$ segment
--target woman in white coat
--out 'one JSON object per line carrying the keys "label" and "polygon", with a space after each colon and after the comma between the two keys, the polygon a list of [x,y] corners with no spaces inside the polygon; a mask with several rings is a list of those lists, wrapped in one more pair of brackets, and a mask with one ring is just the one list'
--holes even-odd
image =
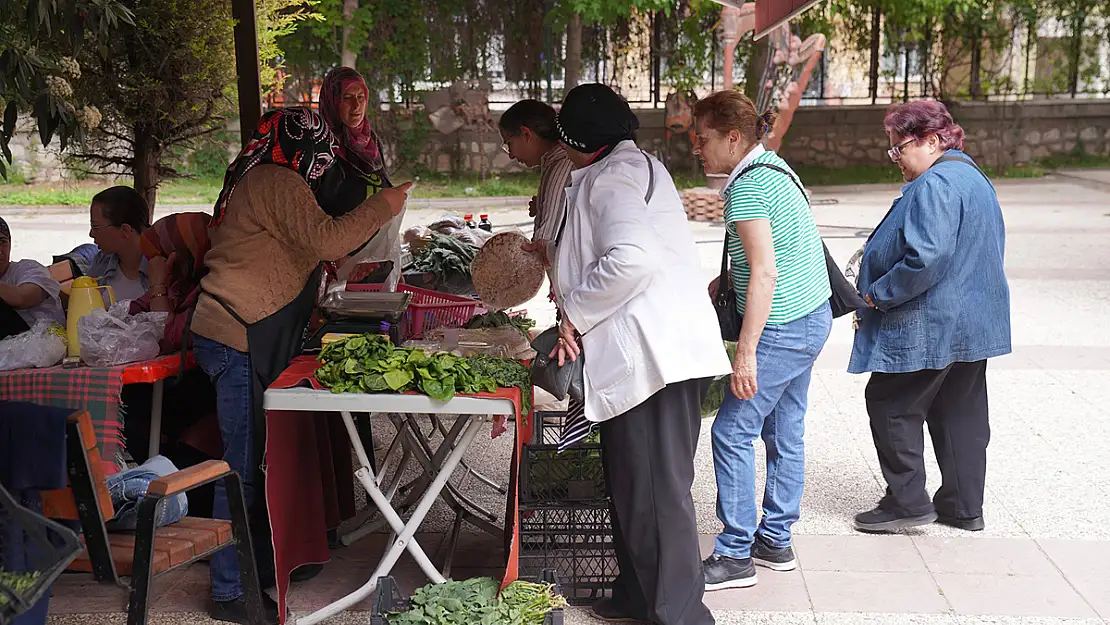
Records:
{"label": "woman in white coat", "polygon": [[551,261],[560,316],[560,345],[555,349],[560,360],[585,357],[585,418],[600,425],[614,542],[620,568],[612,599],[603,599],[593,606],[594,615],[604,620],[641,620],[666,625],[709,625],[714,620],[702,601],[704,585],[691,489],[694,473],[693,461],[701,424],[700,406],[710,379],[731,372],[710,299],[703,288],[699,257],[679,195],[665,166],[635,147],[634,133],[640,124],[626,102],[605,85],[589,84],[577,87],[566,96],[557,120],[562,145],[577,168],[566,191],[568,212],[556,242],[538,242],[526,249],[541,249]]}

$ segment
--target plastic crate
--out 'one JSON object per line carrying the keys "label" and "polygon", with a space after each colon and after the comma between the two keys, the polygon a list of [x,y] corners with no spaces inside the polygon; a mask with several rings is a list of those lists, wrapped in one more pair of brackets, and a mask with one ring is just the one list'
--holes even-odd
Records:
{"label": "plastic crate", "polygon": [[606,498],[601,445],[581,443],[560,453],[557,445],[525,445],[521,456],[520,475],[520,502],[525,503],[593,502]]}
{"label": "plastic crate", "polygon": [[[443,327],[460,327],[469,321],[474,315],[485,311],[481,306],[481,302],[471,298],[443,293],[403,284],[397,286],[398,292],[407,292],[413,294],[408,307],[403,315],[401,323],[401,333],[402,341],[422,338],[425,331]],[[382,290],[382,284],[356,284],[346,287],[351,291],[367,291],[376,292]]]}
{"label": "plastic crate", "polygon": [[[396,583],[392,577],[388,576],[379,578],[369,625],[388,625],[388,614],[395,612],[407,611],[411,606],[411,598],[402,596],[397,587]],[[555,584],[556,593],[562,594],[561,586],[558,581],[555,571],[548,569],[531,578],[541,583]],[[544,620],[544,625],[564,625],[564,609],[558,608],[547,613]]]}
{"label": "plastic crate", "polygon": [[610,595],[619,570],[613,545],[608,503],[607,499],[583,504],[571,504],[535,506],[521,505],[519,570],[522,576],[533,575],[545,570],[554,570],[560,582],[562,593],[570,605],[587,605],[600,598]]}
{"label": "plastic crate", "polygon": [[535,425],[531,442],[532,444],[541,445],[556,445],[560,442],[562,427],[566,417],[566,411],[537,411],[535,414]]}

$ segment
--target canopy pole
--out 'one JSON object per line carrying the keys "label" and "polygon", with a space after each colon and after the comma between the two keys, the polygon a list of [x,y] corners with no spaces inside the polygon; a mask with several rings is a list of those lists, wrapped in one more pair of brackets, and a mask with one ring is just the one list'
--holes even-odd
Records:
{"label": "canopy pole", "polygon": [[248,142],[259,122],[262,112],[262,102],[258,50],[255,0],[230,0],[234,22],[234,43],[236,63],[241,139],[243,146]]}

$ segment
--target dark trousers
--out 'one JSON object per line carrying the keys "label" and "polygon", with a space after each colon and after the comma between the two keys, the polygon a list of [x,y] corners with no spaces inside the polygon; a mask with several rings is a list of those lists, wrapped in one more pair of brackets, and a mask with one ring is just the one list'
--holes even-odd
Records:
{"label": "dark trousers", "polygon": [[[866,386],[866,403],[880,465],[888,486],[886,495],[880,504],[882,508],[910,516],[924,515],[934,511],[943,516],[970,518],[981,516],[985,489],[986,451],[990,436],[986,380],[986,360],[970,363],[955,363],[942,370],[928,370],[894,374],[874,373]],[[926,489],[923,425],[927,423],[942,476],[942,485],[930,502]]]}
{"label": "dark trousers", "polygon": [[691,489],[694,476],[694,459],[701,423],[701,403],[708,386],[705,380],[690,380],[669,385],[632,410],[600,425],[606,483],[610,501],[614,544],[620,571],[614,587],[614,601],[625,608],[630,616],[664,625],[710,625],[715,621],[703,602],[704,582]]}

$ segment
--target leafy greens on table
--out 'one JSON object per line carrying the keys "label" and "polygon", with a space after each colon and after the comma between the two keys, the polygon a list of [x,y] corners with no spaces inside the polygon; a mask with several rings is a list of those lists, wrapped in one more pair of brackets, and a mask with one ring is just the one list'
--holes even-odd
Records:
{"label": "leafy greens on table", "polygon": [[520,362],[486,355],[465,358],[446,353],[427,355],[421,350],[394,346],[384,335],[365,334],[342,339],[328,344],[321,352],[318,359],[322,363],[315,373],[316,380],[333,392],[399,393],[417,391],[443,402],[451,400],[457,393],[467,395],[496,392],[498,388],[520,387],[523,417],[531,411],[531,382],[528,368]]}

